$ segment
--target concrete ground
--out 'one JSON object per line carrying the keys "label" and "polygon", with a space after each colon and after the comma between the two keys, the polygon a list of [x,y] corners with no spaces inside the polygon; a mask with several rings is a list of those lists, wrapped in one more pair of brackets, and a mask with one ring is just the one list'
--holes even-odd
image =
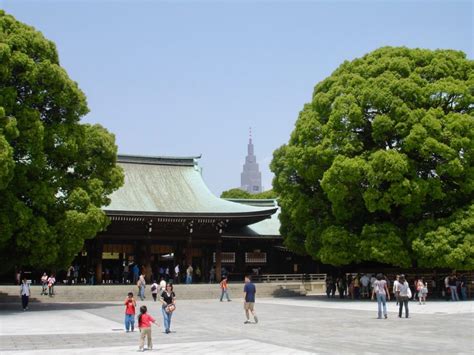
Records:
{"label": "concrete ground", "polygon": [[[241,299],[235,299],[231,302],[221,302],[214,300],[179,301],[172,322],[172,334],[165,334],[163,330],[161,310],[157,303],[146,301],[149,311],[159,322],[160,327],[154,327],[152,331],[154,344],[152,352],[210,354],[215,353],[249,354],[254,353],[298,354],[355,353],[374,354],[378,353],[403,354],[427,353],[472,354],[474,347],[474,301],[457,302],[435,301],[422,305],[410,302],[410,319],[398,318],[395,303],[389,302],[389,319],[377,320],[376,302],[360,301],[328,300],[321,297],[300,297],[296,298],[257,299],[256,307],[259,323],[244,324],[245,319]],[[117,354],[137,353],[139,333],[125,333],[123,329],[123,306],[117,302],[101,303],[71,303],[31,304],[30,310],[24,312],[16,304],[3,304],[0,308],[0,354]]]}

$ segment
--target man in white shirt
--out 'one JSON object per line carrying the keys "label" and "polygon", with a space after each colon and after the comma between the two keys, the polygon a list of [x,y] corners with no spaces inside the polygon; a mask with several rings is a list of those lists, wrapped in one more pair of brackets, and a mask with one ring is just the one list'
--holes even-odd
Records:
{"label": "man in white shirt", "polygon": [[180,271],[179,264],[176,264],[175,268],[174,269],[174,283],[177,284],[179,283],[180,279]]}
{"label": "man in white shirt", "polygon": [[396,279],[394,280],[393,287],[392,291],[393,291],[394,296],[396,300],[396,305],[398,305],[398,302],[397,291],[399,287],[399,279],[400,275],[396,275]]}
{"label": "man in white shirt", "polygon": [[450,295],[449,280],[449,275],[447,275],[444,280],[445,288],[445,296],[446,300],[449,300],[450,299]]}
{"label": "man in white shirt", "polygon": [[41,278],[42,290],[41,295],[47,295],[48,279],[48,275],[47,277],[46,271]]}
{"label": "man in white shirt", "polygon": [[30,292],[30,287],[27,281],[26,277],[24,277],[22,282],[20,286],[20,295],[21,295],[23,311],[25,311],[29,308],[28,307]]}

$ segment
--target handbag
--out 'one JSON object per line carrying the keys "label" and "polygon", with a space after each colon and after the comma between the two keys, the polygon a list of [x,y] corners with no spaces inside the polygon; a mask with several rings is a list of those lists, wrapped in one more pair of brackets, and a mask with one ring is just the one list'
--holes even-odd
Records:
{"label": "handbag", "polygon": [[165,310],[167,313],[171,313],[175,311],[176,307],[174,304],[168,304],[170,305],[166,306]]}
{"label": "handbag", "polygon": [[408,287],[407,290],[407,295],[410,300],[412,297],[412,293],[410,287]]}

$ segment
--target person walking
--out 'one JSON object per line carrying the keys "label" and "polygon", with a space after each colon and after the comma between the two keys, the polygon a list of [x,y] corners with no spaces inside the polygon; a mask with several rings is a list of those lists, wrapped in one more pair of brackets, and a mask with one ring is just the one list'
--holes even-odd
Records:
{"label": "person walking", "polygon": [[361,297],[364,298],[369,298],[369,290],[370,278],[365,274],[364,273],[360,279],[361,289]]}
{"label": "person walking", "polygon": [[47,295],[48,283],[48,277],[46,272],[44,272],[42,277],[41,278],[42,290],[41,295]]}
{"label": "person walking", "polygon": [[28,310],[28,306],[30,293],[30,287],[27,281],[26,277],[23,277],[22,283],[20,285],[20,292],[23,310],[24,311]]}
{"label": "person walking", "polygon": [[444,278],[445,292],[445,297],[446,301],[449,301],[450,299],[450,289],[449,285],[450,275],[448,275]]}
{"label": "person walking", "polygon": [[390,301],[390,296],[386,281],[381,273],[378,273],[376,279],[375,283],[374,281],[374,286],[372,290],[372,300],[374,300],[374,296],[376,296],[378,305],[378,319],[382,319],[382,305],[383,307],[383,315],[386,320],[388,318],[386,305],[387,297]]}
{"label": "person walking", "polygon": [[140,271],[138,265],[135,263],[132,268],[133,279],[133,283],[136,284],[138,282],[139,276]]}
{"label": "person walking", "polygon": [[230,302],[231,301],[228,293],[228,289],[227,276],[224,276],[220,283],[221,293],[220,302],[223,302],[224,295],[225,295],[228,302]]}
{"label": "person walking", "polygon": [[346,283],[346,279],[344,274],[343,274],[337,279],[337,283],[339,295],[342,300],[343,298],[344,300],[347,287]]}
{"label": "person walking", "polygon": [[72,280],[74,275],[74,269],[73,265],[70,265],[70,266],[67,271],[67,279],[68,285],[71,285],[72,284]]}
{"label": "person walking", "polygon": [[448,283],[451,295],[451,301],[459,301],[459,297],[457,291],[457,279],[455,274],[453,274],[449,277],[448,282]]}
{"label": "person walking", "polygon": [[137,286],[139,290],[139,296],[142,302],[145,298],[145,285],[146,287],[145,275],[142,273],[139,278],[137,282]]}
{"label": "person walking", "polygon": [[421,304],[425,304],[428,291],[428,287],[427,283],[425,283],[423,278],[421,276],[418,280],[417,285],[417,289],[419,302],[420,306]]}
{"label": "person walking", "polygon": [[201,270],[199,266],[197,266],[195,272],[196,278],[196,282],[201,282],[201,277],[202,275]]}
{"label": "person walking", "polygon": [[128,283],[129,279],[129,267],[128,263],[124,262],[123,265],[122,279],[122,283],[124,284]]}
{"label": "person walking", "polygon": [[462,274],[460,278],[460,282],[461,282],[460,286],[461,292],[461,297],[463,301],[467,301],[468,297],[467,296],[467,287],[468,283],[467,278],[465,274]]}
{"label": "person walking", "polygon": [[209,272],[209,283],[211,283],[211,284],[215,282],[215,279],[216,271],[214,267],[215,266],[212,266]]}
{"label": "person walking", "polygon": [[51,298],[54,294],[54,285],[56,281],[54,274],[50,274],[52,275],[48,278],[48,293]]}
{"label": "person walking", "polygon": [[166,286],[165,292],[164,290],[161,295],[162,308],[162,312],[164,321],[164,325],[166,334],[170,334],[170,328],[172,315],[176,308],[176,298],[175,294],[173,290],[173,285],[169,283]]}
{"label": "person walking", "polygon": [[255,323],[258,323],[258,318],[255,311],[254,307],[255,301],[256,288],[255,286],[251,281],[251,277],[252,276],[249,275],[245,276],[244,297],[244,308],[246,317],[246,321],[243,323],[246,324],[250,323],[249,317],[249,313],[251,312],[253,316]]}
{"label": "person walking", "polygon": [[186,270],[186,284],[191,284],[192,282],[193,274],[193,270],[194,272],[192,265],[189,265],[187,269]]}
{"label": "person walking", "polygon": [[405,307],[405,317],[409,319],[409,315],[408,302],[412,295],[411,294],[411,290],[410,290],[408,282],[406,280],[404,275],[402,274],[399,278],[399,282],[397,286],[396,292],[399,304],[399,318],[403,317],[402,316],[403,307]]}
{"label": "person walking", "polygon": [[179,264],[176,264],[174,270],[174,278],[173,280],[175,284],[179,284],[180,282],[180,269]]}
{"label": "person walking", "polygon": [[77,263],[74,267],[73,278],[73,283],[75,284],[79,284],[77,283],[81,280],[79,280],[80,271],[80,267]]}
{"label": "person walking", "polygon": [[360,274],[358,273],[354,279],[353,282],[354,294],[354,298],[358,300],[360,297]]}
{"label": "person walking", "polygon": [[129,331],[133,332],[134,330],[136,307],[136,302],[133,296],[133,292],[129,292],[127,297],[124,302],[125,306],[125,328],[126,332],[130,332]]}
{"label": "person walking", "polygon": [[139,351],[144,351],[145,336],[147,339],[147,349],[150,350],[153,348],[152,340],[151,327],[152,323],[158,326],[154,318],[147,313],[147,307],[144,305],[140,307],[140,314],[138,317],[138,324],[140,332],[140,336]]}
{"label": "person walking", "polygon": [[347,283],[348,291],[347,289],[348,298],[354,299],[354,283],[352,274],[349,274],[347,278]]}
{"label": "person walking", "polygon": [[154,280],[150,288],[151,292],[154,301],[155,303],[157,299],[157,295],[159,290],[159,286],[156,282],[156,280]]}
{"label": "person walking", "polygon": [[397,290],[398,288],[400,275],[397,274],[393,284],[393,287],[392,292],[396,301],[396,305],[398,306],[399,302],[397,294]]}

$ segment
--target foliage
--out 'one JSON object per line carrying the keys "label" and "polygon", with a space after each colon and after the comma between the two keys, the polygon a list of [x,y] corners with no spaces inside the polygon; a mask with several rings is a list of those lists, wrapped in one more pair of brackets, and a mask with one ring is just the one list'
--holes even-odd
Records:
{"label": "foliage", "polygon": [[100,208],[109,203],[107,196],[123,184],[123,175],[116,163],[117,148],[112,134],[99,125],[80,124],[80,118],[88,112],[85,95],[60,65],[55,45],[34,29],[17,21],[0,10],[0,255],[3,272],[15,265],[29,267],[66,266],[81,249],[85,239],[92,238],[107,226],[108,220]]}
{"label": "foliage", "polygon": [[260,193],[254,194],[252,194],[246,191],[239,188],[234,188],[223,192],[222,193],[220,197],[222,198],[235,199],[274,199],[277,197],[273,190],[268,190]]}
{"label": "foliage", "polygon": [[281,231],[289,248],[300,253],[307,253],[317,260],[334,265],[343,265],[355,262],[371,261],[400,266],[412,265],[466,269],[473,269],[474,125],[474,61],[467,59],[464,53],[452,50],[431,50],[384,47],[351,62],[345,62],[330,76],[316,85],[311,103],[304,105],[288,143],[275,150],[271,168],[275,175],[273,186],[282,208],[281,219]]}

